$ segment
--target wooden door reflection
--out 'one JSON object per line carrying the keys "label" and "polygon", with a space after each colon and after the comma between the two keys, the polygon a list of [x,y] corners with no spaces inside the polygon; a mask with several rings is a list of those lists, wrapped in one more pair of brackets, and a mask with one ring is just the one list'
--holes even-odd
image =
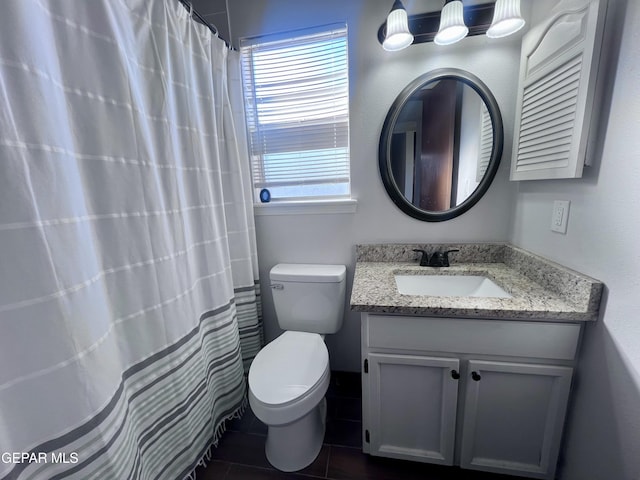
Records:
{"label": "wooden door reflection", "polygon": [[460,84],[454,80],[442,80],[435,87],[423,90],[421,97],[423,106],[422,121],[422,140],[418,158],[415,164],[415,179],[414,192],[422,192],[414,198],[414,204],[422,209],[432,211],[443,211],[455,206],[457,164],[456,133],[460,130],[455,126],[459,119],[460,109],[458,99]]}

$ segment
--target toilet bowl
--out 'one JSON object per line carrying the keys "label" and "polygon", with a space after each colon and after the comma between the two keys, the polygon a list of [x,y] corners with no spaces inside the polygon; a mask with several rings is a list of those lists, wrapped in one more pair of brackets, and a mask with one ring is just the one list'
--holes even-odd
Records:
{"label": "toilet bowl", "polygon": [[278,264],[269,271],[278,325],[286,331],[261,350],[252,362],[248,377],[250,406],[256,417],[268,426],[268,431],[265,449],[267,459],[277,469],[288,472],[303,469],[314,461],[321,449],[324,437],[326,418],[326,402],[324,398],[330,379],[329,355],[324,340],[324,335],[338,332],[342,324],[344,310],[346,267],[342,265]]}
{"label": "toilet bowl", "polygon": [[313,333],[286,331],[260,351],[254,360],[249,375],[249,403],[256,417],[268,426],[268,432],[265,450],[267,458],[272,465],[282,471],[296,471],[308,466],[317,456],[322,446],[325,431],[326,403],[324,396],[329,385],[330,375],[328,352],[321,335]]}

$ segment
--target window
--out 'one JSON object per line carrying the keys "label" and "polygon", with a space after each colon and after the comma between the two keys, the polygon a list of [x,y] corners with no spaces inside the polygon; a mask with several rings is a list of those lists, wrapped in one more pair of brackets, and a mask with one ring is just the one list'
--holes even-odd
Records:
{"label": "window", "polygon": [[260,191],[267,189],[273,202],[306,200],[350,198],[349,121],[347,28],[343,25],[326,27],[322,30],[295,32],[286,36],[270,36],[244,40],[241,45],[241,52],[245,103],[255,203],[260,203]]}

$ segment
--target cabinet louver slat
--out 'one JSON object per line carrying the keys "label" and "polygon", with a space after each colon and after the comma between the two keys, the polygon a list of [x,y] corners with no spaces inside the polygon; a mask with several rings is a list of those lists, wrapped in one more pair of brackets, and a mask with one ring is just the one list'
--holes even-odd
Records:
{"label": "cabinet louver slat", "polygon": [[[524,131],[530,122],[547,117],[555,112],[566,111],[574,115],[577,102],[577,97],[579,86],[579,74],[577,73],[562,82],[555,85],[553,90],[546,90],[544,96],[539,96],[537,101],[527,103],[523,106],[521,127]],[[526,88],[524,94],[525,102],[528,98],[530,92]],[[567,90],[562,94],[558,94],[558,90]]]}
{"label": "cabinet louver slat", "polygon": [[525,180],[581,177],[585,159],[595,93],[595,87],[606,0],[567,0],[556,7],[546,21],[534,26],[523,38],[521,58],[521,66],[511,171],[511,180]]}
{"label": "cabinet louver slat", "polygon": [[488,167],[493,149],[493,124],[487,107],[483,103],[481,106],[481,116],[479,158],[476,179],[479,183],[482,179]]}
{"label": "cabinet louver slat", "polygon": [[[542,166],[546,166],[549,168],[559,168],[566,165],[566,154],[561,154],[556,155],[540,156],[534,161],[530,161],[529,163],[526,161],[521,162],[520,170],[525,171],[531,169],[538,169]],[[531,164],[534,167],[530,167]]]}
{"label": "cabinet louver slat", "polygon": [[[571,127],[569,124],[560,124],[546,129],[546,131],[538,132],[531,131],[533,132],[521,136],[521,139],[526,139],[527,142],[533,146],[543,143],[549,140],[554,140],[563,137],[569,137],[571,134]],[[523,149],[520,151],[526,152],[527,150]]]}
{"label": "cabinet louver slat", "polygon": [[[570,164],[571,147],[573,139],[570,128],[565,127],[572,125],[576,116],[582,55],[567,64],[563,65],[560,69],[552,71],[524,89],[522,117],[516,168],[520,169],[533,170],[539,168],[559,168]],[[554,131],[548,128],[539,129],[559,120],[563,121],[560,125],[568,135],[558,136],[553,135]],[[544,132],[544,136],[533,139],[528,135],[531,131]]]}
{"label": "cabinet louver slat", "polygon": [[535,83],[525,88],[525,95],[523,101],[523,106],[528,107],[530,103],[539,102],[541,98],[548,97],[553,90],[559,91],[558,85],[567,84],[571,86],[575,86],[575,82],[570,81],[573,79],[579,79],[580,70],[582,58],[578,57],[574,61],[564,65],[553,73],[555,75],[549,75],[539,80]]}

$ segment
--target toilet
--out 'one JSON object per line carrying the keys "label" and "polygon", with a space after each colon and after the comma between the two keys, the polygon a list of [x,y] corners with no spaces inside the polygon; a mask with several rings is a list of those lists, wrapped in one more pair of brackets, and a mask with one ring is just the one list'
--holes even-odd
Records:
{"label": "toilet", "polygon": [[279,264],[270,269],[270,280],[277,320],[284,333],[268,344],[258,353],[251,365],[248,377],[250,406],[256,417],[268,426],[268,431],[265,449],[267,459],[277,469],[287,472],[303,469],[314,461],[321,449],[325,432],[326,410],[325,394],[329,385],[330,371],[328,351],[324,342],[324,335],[335,333],[342,327],[346,285],[346,267],[341,265]]}

